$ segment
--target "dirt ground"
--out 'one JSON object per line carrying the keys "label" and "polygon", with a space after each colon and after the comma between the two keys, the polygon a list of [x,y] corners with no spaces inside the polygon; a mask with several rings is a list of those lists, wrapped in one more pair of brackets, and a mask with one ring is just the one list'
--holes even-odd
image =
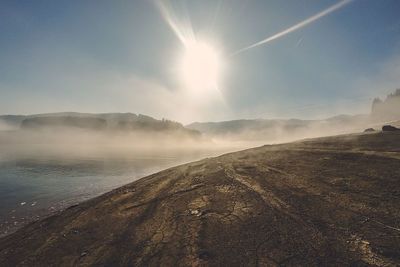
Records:
{"label": "dirt ground", "polygon": [[363,266],[400,266],[400,133],[378,133],[358,134],[305,140],[288,144],[265,146],[206,159],[166,170],[144,178],[79,205],[68,208],[60,214],[31,224],[0,240],[0,266],[70,266],[74,265],[117,266]]}

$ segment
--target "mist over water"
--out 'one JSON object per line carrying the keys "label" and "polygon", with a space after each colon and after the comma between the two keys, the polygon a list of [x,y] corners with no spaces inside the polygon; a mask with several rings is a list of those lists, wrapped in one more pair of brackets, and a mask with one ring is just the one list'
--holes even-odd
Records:
{"label": "mist over water", "polygon": [[215,146],[212,142],[207,141],[208,145],[200,139],[193,140],[178,135],[163,135],[159,133],[115,133],[65,129],[0,131],[0,236],[8,234],[30,221],[36,220],[57,212],[70,206],[146,176],[170,167],[208,157],[218,155],[231,150]]}
{"label": "mist over water", "polygon": [[400,101],[400,89],[383,101],[378,99],[374,101],[371,114],[359,115],[342,115],[322,120],[301,120],[297,119],[285,120],[239,120],[219,122],[193,123],[184,127],[180,123],[163,120],[157,120],[142,115],[128,114],[60,114],[28,116],[13,116],[0,118],[0,236],[11,233],[28,222],[50,215],[75,204],[164,169],[208,157],[216,156],[225,153],[258,146],[293,141],[305,138],[361,132],[368,128],[379,130],[385,123],[400,127],[398,108]]}

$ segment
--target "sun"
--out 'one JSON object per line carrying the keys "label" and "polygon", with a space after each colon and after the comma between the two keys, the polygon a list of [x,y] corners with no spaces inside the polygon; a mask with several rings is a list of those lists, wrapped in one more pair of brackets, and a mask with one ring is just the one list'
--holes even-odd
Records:
{"label": "sun", "polygon": [[218,78],[220,70],[221,64],[219,56],[215,49],[210,45],[206,43],[194,41],[189,43],[185,44],[185,48],[182,56],[180,66],[181,72],[180,74],[186,88],[192,90],[201,91],[213,89],[217,89]]}

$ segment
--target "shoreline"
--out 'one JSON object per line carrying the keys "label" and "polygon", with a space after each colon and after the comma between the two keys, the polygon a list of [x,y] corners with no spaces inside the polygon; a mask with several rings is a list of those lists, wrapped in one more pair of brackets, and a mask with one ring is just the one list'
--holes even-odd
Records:
{"label": "shoreline", "polygon": [[210,266],[265,265],[269,266],[286,264],[293,266],[333,265],[360,266],[368,265],[387,266],[396,266],[400,264],[400,250],[397,223],[400,219],[399,177],[400,169],[400,132],[379,132],[370,134],[358,134],[310,139],[286,144],[270,145],[239,151],[180,165],[158,172],[66,209],[57,215],[29,224],[16,232],[0,239],[0,266],[24,265],[29,266],[55,265],[172,266],[186,266],[191,265]]}
{"label": "shoreline", "polygon": [[[173,167],[199,160],[208,157],[213,157],[227,152],[217,150],[208,153],[195,151],[194,153],[188,153],[188,159],[180,158],[173,154],[168,157],[158,157],[142,156],[120,161],[124,164],[132,161],[133,164],[144,161],[144,165],[149,165],[150,168],[139,166],[140,171],[134,168],[123,175],[122,182],[114,182],[117,184],[112,184],[105,187],[100,186],[95,189],[87,188],[90,191],[79,191],[71,192],[71,196],[66,195],[53,201],[51,198],[43,199],[39,196],[32,199],[20,198],[20,201],[13,201],[14,208],[9,208],[0,214],[0,238],[5,237],[17,231],[30,223],[36,222],[60,213],[72,206],[92,199],[145,177]],[[71,156],[67,156],[60,159],[56,158],[56,162],[60,161],[62,169],[69,164],[78,164],[78,169],[81,162],[93,162],[93,164],[98,161],[103,162],[103,157],[97,158],[86,158],[88,157],[75,158]],[[41,155],[39,160],[35,159],[32,162],[38,162],[47,166],[47,162],[57,167],[53,160],[47,156]],[[115,179],[115,173],[110,172],[110,176],[102,174],[105,180]],[[15,165],[15,158],[10,161],[5,161],[6,165],[11,166]],[[21,162],[32,161],[28,156],[27,159],[21,159]],[[104,168],[101,164],[92,171],[96,172],[98,168]],[[42,165],[37,166],[33,165],[34,168],[42,168]],[[120,168],[116,168],[114,172],[120,172]],[[47,177],[47,172],[42,174]],[[104,162],[108,162],[106,157]],[[96,173],[92,175],[97,177]],[[65,179],[64,176],[59,179]]]}
{"label": "shoreline", "polygon": [[[36,211],[28,212],[24,215],[22,214],[17,218],[5,219],[0,221],[0,239],[14,233],[20,229],[31,223],[36,222],[61,213],[72,206],[75,206],[80,204],[86,202],[124,187],[134,182],[170,169],[193,163],[211,158],[215,158],[235,153],[245,152],[249,150],[261,148],[265,146],[278,146],[298,143],[310,140],[314,140],[337,137],[363,135],[366,133],[353,133],[349,134],[341,134],[337,135],[305,138],[288,142],[267,144],[246,148],[242,147],[232,151],[218,152],[223,154],[214,155],[216,151],[213,151],[213,155],[190,161],[181,163],[143,175],[143,176],[133,178],[133,180],[121,185],[117,185],[100,192],[88,193],[78,199],[72,198],[67,199],[55,202],[47,208],[43,208]],[[151,160],[154,158],[149,158],[147,159]]]}

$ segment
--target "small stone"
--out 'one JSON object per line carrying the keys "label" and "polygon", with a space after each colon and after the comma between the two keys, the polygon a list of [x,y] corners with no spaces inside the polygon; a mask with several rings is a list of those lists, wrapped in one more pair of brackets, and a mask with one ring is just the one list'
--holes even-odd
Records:
{"label": "small stone", "polygon": [[201,211],[198,209],[194,209],[196,210],[190,210],[190,213],[191,215],[200,216],[202,215]]}

